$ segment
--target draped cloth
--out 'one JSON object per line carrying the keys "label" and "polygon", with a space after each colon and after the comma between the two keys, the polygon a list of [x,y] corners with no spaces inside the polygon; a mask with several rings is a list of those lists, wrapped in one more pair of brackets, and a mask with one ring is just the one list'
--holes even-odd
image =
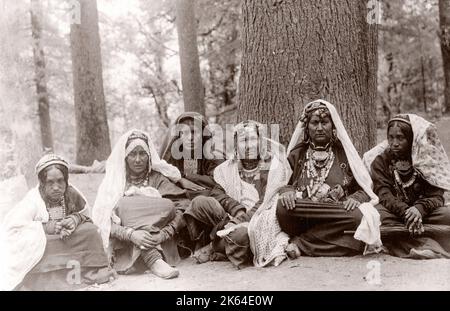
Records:
{"label": "draped cloth", "polygon": [[[112,212],[120,199],[124,196],[126,185],[126,144],[128,139],[133,132],[138,132],[142,133],[148,137],[148,146],[150,151],[149,162],[149,166],[153,170],[158,172],[175,182],[181,179],[181,174],[177,168],[169,164],[165,160],[161,160],[155,147],[148,134],[139,130],[130,130],[119,138],[106,162],[106,172],[103,180],[99,187],[98,193],[92,211],[92,217],[93,221],[100,229],[105,250],[109,250],[109,239],[111,228],[111,220],[120,225],[120,219]],[[148,192],[153,193],[157,196],[157,189],[148,189]]]}
{"label": "draped cloth", "polygon": [[[144,196],[136,196],[124,197],[119,200],[117,208],[117,214],[120,219],[122,225],[135,230],[144,230],[153,234],[157,233],[175,217],[175,206],[170,200],[161,198]],[[119,241],[115,246],[115,257],[114,268],[120,273],[128,271],[134,264],[141,254],[141,250],[130,243],[124,243]],[[155,248],[164,255],[164,260],[171,265],[175,265],[179,261],[179,257],[174,239],[170,239]]]}
{"label": "draped cloth", "polygon": [[[413,137],[411,155],[413,167],[429,184],[450,192],[450,164],[449,159],[441,142],[438,136],[436,126],[421,117],[414,114],[407,114],[410,121],[413,133]],[[364,154],[363,161],[368,170],[371,170],[371,165],[377,156],[383,153],[388,147],[388,142],[386,140]]]}
{"label": "draped cloth", "polygon": [[[286,256],[284,250],[288,243],[289,237],[283,232],[282,232],[275,214],[278,196],[277,191],[280,186],[286,185],[292,172],[286,157],[285,148],[278,143],[263,136],[262,142],[264,146],[263,150],[265,155],[270,155],[271,159],[265,194],[262,203],[251,219],[249,223],[238,224],[237,227],[248,226],[248,232],[251,250],[254,255],[254,264],[257,266],[263,266],[268,264],[278,257],[277,264],[283,260]],[[261,199],[256,189],[251,185],[242,180],[239,175],[238,160],[233,157],[218,166],[214,172],[214,179],[226,192],[232,198],[240,202],[245,198],[245,206],[248,211]],[[225,233],[218,232],[218,236]],[[229,233],[232,229],[227,230]]]}
{"label": "draped cloth", "polygon": [[[366,243],[365,253],[374,251],[378,252],[382,246],[379,228],[381,224],[379,214],[374,206],[379,202],[378,198],[372,190],[372,181],[369,173],[350,139],[348,134],[336,109],[331,103],[321,99],[308,104],[305,108],[316,103],[321,103],[325,105],[329,111],[336,130],[336,134],[344,149],[350,167],[354,177],[359,185],[371,199],[368,203],[360,204],[359,208],[363,216],[362,220],[355,233],[354,238]],[[304,130],[307,125],[301,120],[297,125],[288,147],[287,154],[299,143],[303,141],[304,137]]]}
{"label": "draped cloth", "polygon": [[[39,189],[38,185],[29,191],[25,196],[6,216],[0,230],[0,245],[2,252],[0,267],[0,290],[11,290],[21,283],[23,279],[41,260],[46,249],[47,238],[43,228],[43,223],[49,222],[49,215],[47,211],[45,202],[42,198]],[[86,214],[88,209],[87,204],[79,213]],[[69,185],[73,188],[82,196],[82,195],[73,185]],[[84,201],[88,201],[83,197]]]}

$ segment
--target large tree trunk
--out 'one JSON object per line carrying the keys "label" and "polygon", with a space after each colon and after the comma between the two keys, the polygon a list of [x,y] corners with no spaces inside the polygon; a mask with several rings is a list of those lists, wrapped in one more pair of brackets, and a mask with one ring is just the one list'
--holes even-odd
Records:
{"label": "large tree trunk", "polygon": [[40,0],[31,0],[31,8],[30,12],[31,18],[32,40],[33,46],[33,54],[35,73],[35,80],[38,105],[38,112],[41,134],[42,149],[47,150],[53,150],[53,143],[51,123],[49,104],[49,98],[47,90],[46,77],[46,69],[45,56],[42,43],[42,27],[41,23],[42,19],[42,9]]}
{"label": "large tree trunk", "polygon": [[81,8],[81,24],[72,23],[70,36],[72,57],[74,93],[76,118],[76,163],[83,165],[91,165],[94,160],[104,160],[109,156],[111,149],[104,94],[102,72],[102,67],[97,6],[96,0],[80,0]]}
{"label": "large tree trunk", "polygon": [[444,92],[445,98],[444,106],[446,114],[450,114],[450,0],[439,0],[439,9],[440,31],[441,50],[444,70],[445,84]]}
{"label": "large tree trunk", "polygon": [[176,0],[176,20],[178,36],[181,71],[183,93],[184,105],[185,111],[193,111],[205,114],[204,99],[204,89],[201,77],[197,41],[197,22],[195,18],[195,13],[194,8],[195,4],[195,0]]}
{"label": "large tree trunk", "polygon": [[376,125],[377,31],[377,26],[369,24],[366,19],[369,11],[366,7],[366,1],[354,0],[345,1],[335,0],[284,0],[268,0],[260,1],[244,0],[242,9],[243,21],[243,54],[239,87],[239,119],[254,119],[266,123],[280,123],[280,141],[285,144],[288,142],[304,105],[309,102],[320,98],[328,100],[336,106],[349,133],[359,152],[363,152],[376,143]]}

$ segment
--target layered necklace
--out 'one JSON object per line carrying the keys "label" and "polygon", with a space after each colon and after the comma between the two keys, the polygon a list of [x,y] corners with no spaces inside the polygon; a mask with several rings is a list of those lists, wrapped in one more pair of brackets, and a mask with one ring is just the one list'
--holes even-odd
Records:
{"label": "layered necklace", "polygon": [[254,168],[245,168],[243,165],[242,168],[239,172],[242,179],[247,182],[253,184],[256,176],[257,177],[259,175],[261,166],[259,162],[259,160],[257,164]]}
{"label": "layered necklace", "polygon": [[331,147],[329,147],[325,150],[315,150],[310,146],[307,151],[306,156],[306,160],[305,165],[306,167],[307,177],[310,181],[308,186],[307,184],[308,197],[313,197],[324,184],[327,177],[334,162],[335,156],[333,152]]}
{"label": "layered necklace", "polygon": [[[394,163],[394,176],[397,187],[398,187],[407,201],[409,201],[409,199],[407,193],[406,194],[406,189],[412,186],[415,182],[417,178],[418,174],[416,170],[412,167],[412,163],[410,161],[404,160],[400,160]],[[411,177],[405,182],[401,179],[401,175],[403,176],[407,175],[411,173],[411,171],[413,171]]]}
{"label": "layered necklace", "polygon": [[47,205],[47,210],[49,215],[49,219],[52,220],[61,220],[65,218],[66,214],[66,207],[64,197],[63,195],[60,200],[53,202],[52,202],[48,200]]}
{"label": "layered necklace", "polygon": [[136,176],[136,177],[131,175],[129,176],[128,181],[129,185],[135,186],[139,188],[142,187],[147,187],[149,182],[149,172],[148,172],[145,174],[140,176]]}

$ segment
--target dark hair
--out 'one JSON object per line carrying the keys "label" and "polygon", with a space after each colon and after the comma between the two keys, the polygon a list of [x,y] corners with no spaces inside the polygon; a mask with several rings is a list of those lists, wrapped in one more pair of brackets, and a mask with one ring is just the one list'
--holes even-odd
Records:
{"label": "dark hair", "polygon": [[[304,116],[304,129],[303,136],[304,134],[303,140],[304,142],[308,142],[308,144],[310,140],[309,131],[309,124],[312,118],[313,114],[314,111],[318,109],[316,109],[308,113]],[[332,126],[332,130],[336,129],[335,128],[335,127],[331,114],[327,108],[325,108],[326,109],[326,113],[325,113],[321,115],[320,116],[321,119],[327,117],[330,119]],[[333,137],[330,139],[335,140],[338,138]],[[325,109],[323,108],[321,108],[319,109]],[[334,141],[331,142],[334,143]]]}
{"label": "dark hair", "polygon": [[68,168],[60,164],[52,164],[41,171],[38,175],[38,179],[41,185],[43,185],[46,183],[48,171],[52,168],[55,168],[62,172],[67,187],[68,185],[68,177],[69,175]]}
{"label": "dark hair", "polygon": [[389,135],[389,131],[393,126],[399,127],[401,132],[406,138],[411,149],[413,138],[413,133],[411,125],[406,122],[405,122],[398,120],[393,120],[388,123],[387,134],[388,135]]}
{"label": "dark hair", "polygon": [[[212,138],[212,134],[210,130],[208,128],[205,132],[205,129],[207,126],[208,125],[206,121],[202,115],[201,120],[200,117],[196,118],[196,117],[190,115],[186,115],[179,118],[177,124],[181,124],[186,121],[194,121],[194,125],[196,120],[201,121],[202,129],[202,144],[203,146],[206,142],[208,140]],[[182,138],[181,137],[178,133],[178,138]]]}

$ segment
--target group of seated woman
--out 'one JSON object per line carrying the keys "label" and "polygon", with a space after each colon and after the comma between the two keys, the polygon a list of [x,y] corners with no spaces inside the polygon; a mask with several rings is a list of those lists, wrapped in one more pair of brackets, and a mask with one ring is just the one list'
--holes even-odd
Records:
{"label": "group of seated woman", "polygon": [[[334,106],[322,99],[306,105],[287,149],[266,136],[260,123],[251,120],[235,125],[233,151],[226,156],[214,149],[206,119],[198,113],[184,113],[175,121],[187,131],[178,132],[169,139],[159,155],[148,133],[132,129],[118,140],[106,162],[106,172],[92,209],[79,191],[68,182],[68,164],[58,155],[45,155],[35,167],[40,182],[7,216],[2,231],[6,260],[2,287],[6,289],[24,287],[35,289],[58,287],[63,283],[79,284],[83,281],[95,283],[107,282],[118,275],[146,271],[165,279],[176,278],[180,273],[175,267],[181,257],[192,256],[199,263],[216,260],[228,260],[239,269],[250,264],[260,267],[280,264],[284,259],[302,256],[348,256],[385,250],[396,256],[414,258],[450,258],[450,209],[444,202],[444,191],[450,191],[450,163],[433,125],[417,115],[399,115],[389,121],[386,141],[366,153],[362,160],[354,147]],[[404,228],[382,236],[382,228]]]}

